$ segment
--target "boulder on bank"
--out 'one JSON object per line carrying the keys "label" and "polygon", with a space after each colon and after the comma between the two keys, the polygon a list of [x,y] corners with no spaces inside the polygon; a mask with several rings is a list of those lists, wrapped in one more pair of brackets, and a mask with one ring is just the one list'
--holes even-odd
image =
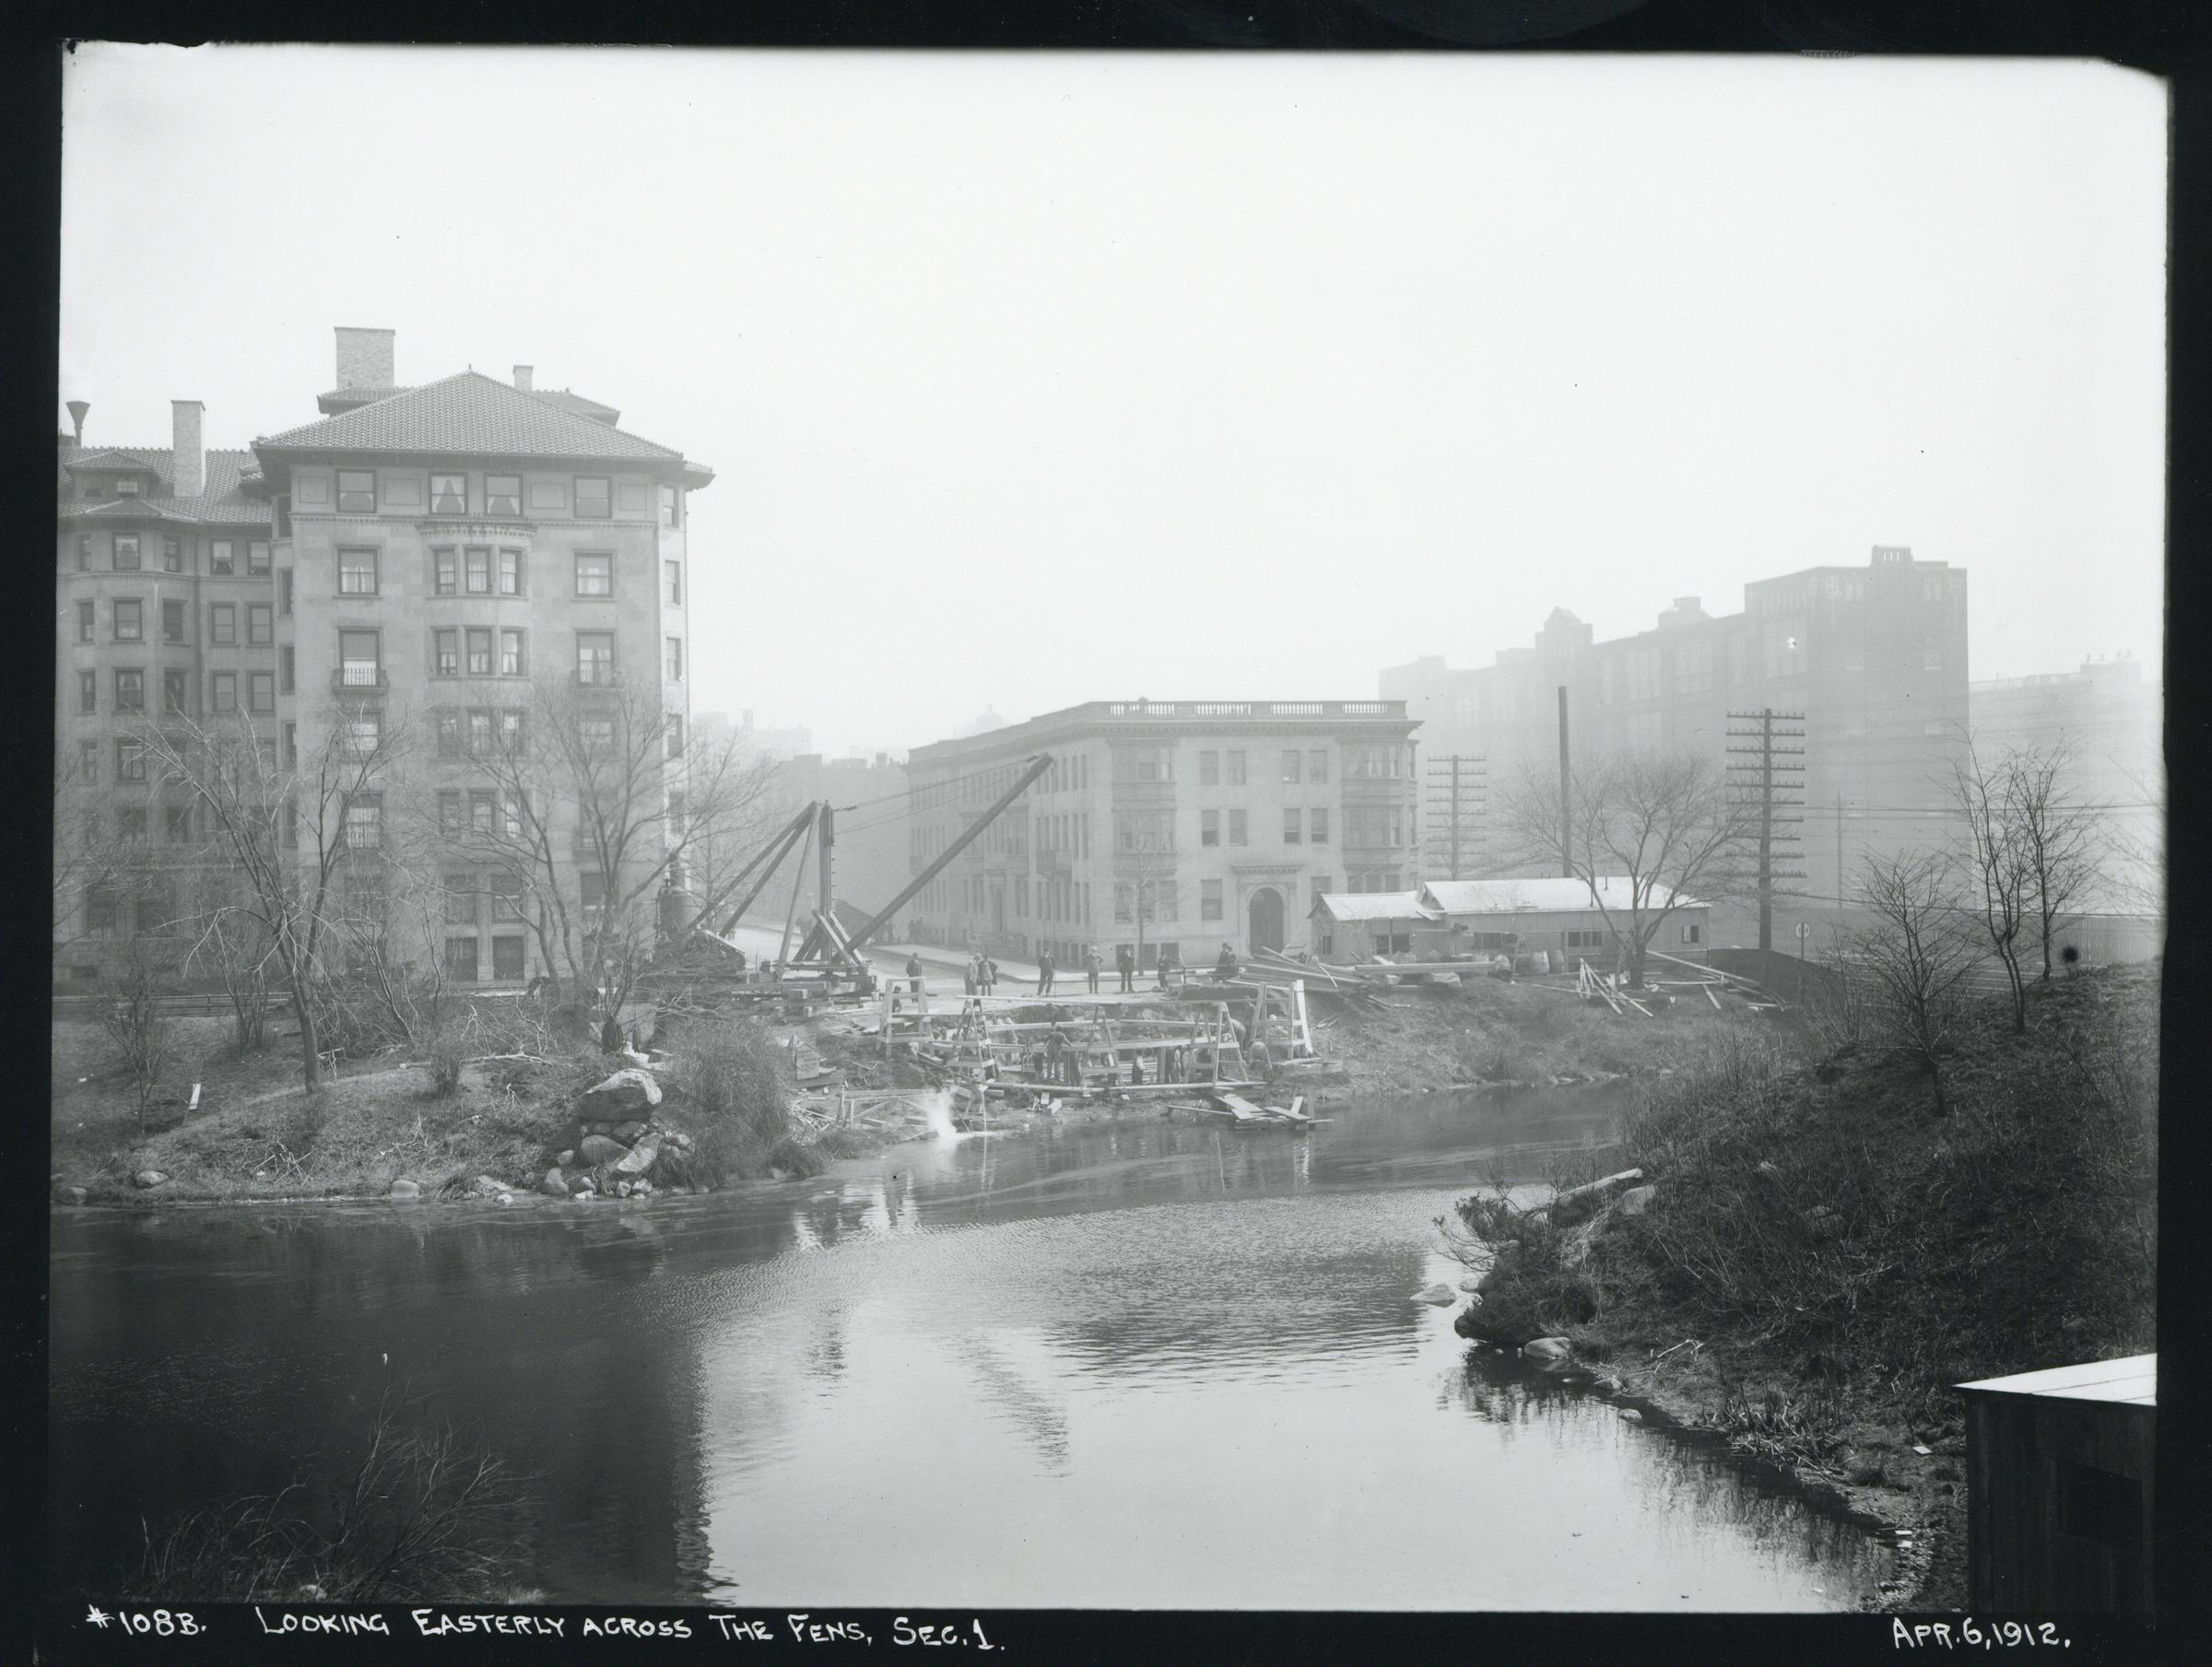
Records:
{"label": "boulder on bank", "polygon": [[1628,1189],[1619,1195],[1618,1202],[1618,1212],[1623,1215],[1639,1215],[1648,1209],[1656,1192],[1656,1187],[1648,1183]]}
{"label": "boulder on bank", "polygon": [[569,1188],[561,1168],[557,1166],[547,1169],[541,1182],[539,1190],[544,1195],[558,1198],[566,1198],[569,1194]]}
{"label": "boulder on bank", "polygon": [[418,1183],[407,1178],[399,1178],[393,1180],[387,1196],[394,1200],[414,1200],[419,1198],[421,1190]]}
{"label": "boulder on bank", "polygon": [[590,1135],[583,1138],[578,1148],[582,1161],[588,1166],[595,1167],[618,1162],[629,1155],[629,1147],[604,1135]]}
{"label": "boulder on bank", "polygon": [[650,1169],[659,1152],[661,1143],[657,1136],[648,1135],[639,1141],[629,1152],[615,1162],[614,1168],[618,1174],[628,1177],[641,1176]]}
{"label": "boulder on bank", "polygon": [[557,1164],[564,1168],[576,1162],[577,1158],[577,1152],[571,1147],[563,1149],[557,1154],[555,1160]]}
{"label": "boulder on bank", "polygon": [[151,1168],[136,1171],[132,1178],[133,1184],[141,1189],[148,1189],[166,1183],[170,1178],[165,1172]]}
{"label": "boulder on bank", "polygon": [[1449,1306],[1456,1300],[1454,1295],[1449,1286],[1440,1281],[1430,1285],[1416,1294],[1414,1300],[1437,1306]]}
{"label": "boulder on bank", "polygon": [[643,1121],[632,1120],[618,1124],[606,1132],[610,1137],[628,1145],[634,1145],[646,1131],[649,1125]]}
{"label": "boulder on bank", "polygon": [[1548,1205],[1548,1217],[1553,1226],[1562,1227],[1571,1226],[1589,1218],[1615,1196],[1638,1185],[1644,1178],[1641,1168],[1633,1168],[1603,1178],[1593,1182],[1559,1192]]}
{"label": "boulder on bank", "polygon": [[81,1185],[68,1185],[56,1188],[54,1194],[55,1202],[66,1204],[83,1204],[88,1196],[88,1190]]}
{"label": "boulder on bank", "polygon": [[640,1067],[628,1067],[614,1074],[584,1093],[580,1102],[579,1114],[587,1121],[626,1121],[661,1103],[662,1092],[652,1073]]}
{"label": "boulder on bank", "polygon": [[1571,1356],[1572,1345],[1567,1338],[1554,1335],[1531,1339],[1521,1345],[1521,1352],[1526,1357],[1547,1363],[1564,1360]]}

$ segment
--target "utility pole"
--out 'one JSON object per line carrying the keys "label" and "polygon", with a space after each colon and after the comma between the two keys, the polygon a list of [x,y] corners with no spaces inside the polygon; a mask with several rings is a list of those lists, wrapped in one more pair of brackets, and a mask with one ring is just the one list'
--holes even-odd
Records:
{"label": "utility pole", "polygon": [[1428,801],[1433,817],[1441,812],[1445,831],[1443,863],[1448,879],[1456,880],[1471,877],[1465,870],[1474,866],[1467,855],[1467,835],[1472,831],[1486,797],[1485,786],[1486,760],[1480,756],[1454,755],[1432,757],[1427,760],[1430,787]]}
{"label": "utility pole", "polygon": [[1777,745],[1777,741],[1804,741],[1803,713],[1778,713],[1768,707],[1757,712],[1730,712],[1730,754],[1743,756],[1746,761],[1728,764],[1742,794],[1755,794],[1759,816],[1758,856],[1759,948],[1772,949],[1772,906],[1777,879],[1803,879],[1803,869],[1779,867],[1776,860],[1801,861],[1800,837],[1791,830],[1802,823],[1802,795],[1805,746]]}
{"label": "utility pole", "polygon": [[1571,858],[1572,830],[1569,732],[1569,690],[1565,684],[1558,687],[1559,765],[1560,796],[1561,874],[1563,877],[1574,878],[1575,872]]}

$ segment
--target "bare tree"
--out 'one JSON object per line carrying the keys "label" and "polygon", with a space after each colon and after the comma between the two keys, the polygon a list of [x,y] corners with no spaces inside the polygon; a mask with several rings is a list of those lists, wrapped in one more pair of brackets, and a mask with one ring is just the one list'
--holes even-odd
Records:
{"label": "bare tree", "polygon": [[132,1082],[135,1098],[137,1130],[141,1141],[147,1133],[147,1115],[163,1073],[172,1064],[178,1045],[174,1027],[159,1006],[169,980],[164,977],[165,968],[148,939],[138,940],[103,994],[100,1019]]}
{"label": "bare tree", "polygon": [[1874,919],[1851,939],[1847,955],[1871,978],[1899,1039],[1920,1061],[1931,1080],[1937,1116],[1948,1114],[1940,1065],[1965,1008],[1966,985],[1981,957],[1973,923],[1959,900],[1959,859],[1942,851],[1909,851],[1894,856],[1864,858],[1856,889],[1857,899]]}
{"label": "bare tree", "polygon": [[[1622,955],[1631,985],[1642,986],[1650,946],[1669,916],[1687,904],[1715,901],[1741,889],[1748,875],[1748,853],[1757,836],[1758,807],[1731,788],[1717,762],[1701,754],[1624,752],[1573,770],[1564,808],[1558,773],[1527,766],[1500,792],[1500,811],[1512,865],[1568,874],[1583,880]],[[1625,892],[1610,890],[1598,883],[1606,877],[1625,881]]]}
{"label": "bare tree", "polygon": [[527,711],[511,714],[493,734],[463,743],[490,789],[467,803],[441,806],[446,834],[459,850],[515,897],[547,965],[573,985],[599,989],[610,1009],[619,1006],[658,943],[663,892],[686,886],[692,853],[727,850],[755,832],[768,799],[772,765],[746,754],[734,740],[687,747],[680,715],[665,710],[658,683],[542,678]]}
{"label": "bare tree", "polygon": [[2100,882],[2101,818],[2073,794],[2070,782],[2073,762],[2071,747],[2063,740],[2050,747],[2015,750],[2005,758],[2004,806],[2018,846],[2032,927],[2041,948],[2041,980],[2052,978],[2053,937],[2076,918],[2077,910]]}
{"label": "bare tree", "polygon": [[275,939],[235,875],[209,864],[199,869],[194,909],[184,923],[192,934],[182,964],[196,971],[213,974],[222,984],[232,1009],[236,1047],[241,1055],[265,1046],[272,970],[277,960]]}
{"label": "bare tree", "polygon": [[1977,922],[1983,941],[2006,972],[2013,1031],[2023,1034],[2027,1027],[2027,1001],[2020,956],[2033,905],[2030,865],[2014,794],[2013,774],[2006,763],[1985,764],[1970,736],[1960,757],[1952,762],[1949,794],[1966,829],[1963,851],[1965,908]]}
{"label": "bare tree", "polygon": [[102,828],[95,798],[101,761],[97,746],[64,752],[57,757],[53,786],[52,916],[53,942],[58,945],[76,936],[75,922],[88,892],[112,885],[119,870],[119,842],[109,837],[113,830]]}
{"label": "bare tree", "polygon": [[376,862],[383,845],[383,787],[406,751],[406,736],[380,709],[341,705],[319,726],[321,744],[294,760],[280,758],[275,737],[260,732],[244,713],[208,725],[177,713],[137,725],[132,734],[166,796],[182,795],[204,816],[213,841],[229,860],[241,887],[238,908],[264,930],[291,991],[300,1023],[302,1080],[311,1093],[321,1086],[322,1069],[317,1010],[334,886],[353,861]]}

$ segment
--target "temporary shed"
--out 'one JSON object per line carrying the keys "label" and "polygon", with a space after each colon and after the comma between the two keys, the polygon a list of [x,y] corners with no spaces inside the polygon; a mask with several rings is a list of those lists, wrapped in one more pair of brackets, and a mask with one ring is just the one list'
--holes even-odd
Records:
{"label": "temporary shed", "polygon": [[2150,1609],[2157,1356],[2149,1354],[1959,1384],[1967,1406],[1970,1602],[1977,1609],[2003,1612],[2146,1611]]}
{"label": "temporary shed", "polygon": [[[1577,877],[1545,877],[1469,881],[1430,881],[1418,888],[1419,906],[1453,933],[1452,952],[1463,955],[1547,952],[1557,963],[1571,967],[1576,959],[1609,960],[1614,948],[1608,916],[1625,929],[1632,910],[1633,885],[1628,876],[1599,876],[1594,885]],[[1710,940],[1710,905],[1682,898],[1662,884],[1651,883],[1647,908],[1676,906],[1649,945],[1653,951],[1702,964]]]}
{"label": "temporary shed", "polygon": [[1403,955],[1412,952],[1414,934],[1439,928],[1441,919],[1424,905],[1418,891],[1370,893],[1327,893],[1316,898],[1309,915],[1315,950],[1321,955],[1364,958],[1376,955]]}

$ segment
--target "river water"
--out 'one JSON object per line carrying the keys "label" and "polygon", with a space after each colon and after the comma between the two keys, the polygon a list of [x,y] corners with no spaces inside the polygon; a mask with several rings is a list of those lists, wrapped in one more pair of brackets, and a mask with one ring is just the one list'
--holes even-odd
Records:
{"label": "river water", "polygon": [[533,1479],[513,1532],[533,1580],[558,1601],[755,1604],[1383,1609],[1801,1610],[1852,1607],[1892,1569],[1884,1545],[1688,1437],[1624,1420],[1610,1404],[1463,1342],[1415,1290],[1465,1271],[1437,1253],[1434,1219],[1491,1170],[1533,1180],[1550,1151],[1607,1135],[1620,1099],[1587,1091],[1374,1098],[1302,1138],[1150,1122],[912,1143],[807,1181],[642,1204],[57,1212],[52,1260],[52,1547],[64,1579],[93,1588],[135,1551],[140,1519],[335,1472],[388,1395],[479,1436]]}

